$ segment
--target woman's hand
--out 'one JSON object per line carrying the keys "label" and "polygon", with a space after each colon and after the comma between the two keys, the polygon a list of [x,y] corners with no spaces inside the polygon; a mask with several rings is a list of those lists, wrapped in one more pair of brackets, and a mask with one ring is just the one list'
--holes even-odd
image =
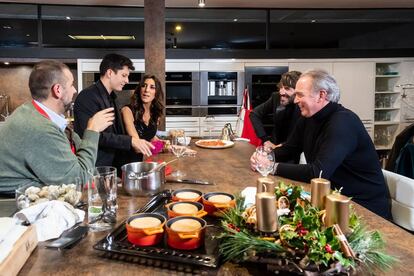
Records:
{"label": "woman's hand", "polygon": [[137,137],[132,137],[132,148],[133,148],[135,152],[144,154],[146,156],[150,156],[152,155],[151,150],[155,148],[151,143],[143,139],[135,138]]}
{"label": "woman's hand", "polygon": [[252,170],[255,171],[256,171],[256,170],[257,161],[256,152],[254,152],[251,157],[250,160],[250,165]]}

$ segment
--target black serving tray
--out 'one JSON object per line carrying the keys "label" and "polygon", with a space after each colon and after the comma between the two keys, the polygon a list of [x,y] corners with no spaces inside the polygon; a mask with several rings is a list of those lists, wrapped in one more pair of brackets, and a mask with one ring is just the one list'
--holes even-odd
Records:
{"label": "black serving tray", "polygon": [[[164,238],[162,242],[155,246],[144,247],[135,245],[131,243],[127,240],[127,235],[125,221],[103,239],[94,245],[94,249],[106,252],[101,256],[110,258],[119,259],[132,262],[136,262],[148,264],[152,263],[141,259],[146,258],[153,259],[170,263],[180,263],[195,266],[200,266],[216,268],[219,263],[218,240],[211,237],[216,236],[222,231],[219,225],[220,220],[216,218],[204,217],[208,225],[206,229],[204,246],[194,250],[178,250],[169,247],[166,242],[166,234],[164,234]],[[165,204],[171,201],[172,195],[172,190],[165,190],[153,196],[147,204],[135,212],[137,213],[156,213],[164,215],[167,219]],[[164,264],[159,265],[164,267]]]}

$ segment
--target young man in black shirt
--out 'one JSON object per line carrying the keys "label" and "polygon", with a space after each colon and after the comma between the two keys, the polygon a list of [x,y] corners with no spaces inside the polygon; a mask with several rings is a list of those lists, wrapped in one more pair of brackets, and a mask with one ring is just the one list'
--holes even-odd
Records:
{"label": "young man in black shirt", "polygon": [[[294,130],[286,143],[274,150],[276,162],[274,167],[273,174],[292,179],[309,183],[311,179],[321,176],[330,180],[332,189],[342,189],[342,194],[351,197],[354,201],[375,213],[387,219],[391,218],[388,189],[385,183],[378,158],[373,143],[360,119],[356,114],[337,103],[340,97],[339,88],[334,78],[323,70],[311,70],[302,74],[296,85],[295,103],[299,106],[302,117],[298,121]],[[298,156],[302,151],[305,155],[308,164],[289,164],[284,162]],[[251,167],[255,167],[256,159],[252,154]]]}

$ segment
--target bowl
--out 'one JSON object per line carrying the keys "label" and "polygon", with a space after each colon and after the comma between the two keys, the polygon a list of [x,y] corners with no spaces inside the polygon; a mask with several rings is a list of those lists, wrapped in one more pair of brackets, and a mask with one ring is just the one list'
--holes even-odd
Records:
{"label": "bowl", "polygon": [[[230,208],[236,207],[235,206],[235,197],[232,195],[228,193],[218,192],[213,192],[209,193],[206,193],[202,198],[202,202],[204,206],[205,211],[210,215],[212,216],[221,217],[223,214],[223,212]],[[230,199],[229,201],[221,203],[210,201],[209,199],[214,196],[220,196],[220,195],[229,197]]]}
{"label": "bowl", "polygon": [[[173,202],[167,205],[167,210],[168,218],[172,218],[180,216],[192,216],[201,218],[202,217],[206,215],[207,213],[204,209],[203,205],[201,203],[188,201],[189,202],[184,201],[181,201],[177,202]],[[178,211],[178,207],[185,205],[189,205],[187,204],[195,206],[197,210],[193,213],[186,212],[182,212]]]}
{"label": "bowl", "polygon": [[[134,215],[127,219],[126,223],[127,235],[128,241],[135,245],[144,246],[151,246],[157,244],[162,240],[164,231],[163,227],[166,222],[166,218],[160,214],[152,213],[143,213],[141,214]],[[138,228],[132,227],[130,223],[135,219],[141,218],[145,218],[150,217],[160,220],[160,225],[153,227],[148,227]]]}
{"label": "bowl", "polygon": [[[180,144],[188,146],[189,145],[191,141],[191,137],[186,136],[186,137],[178,137],[177,139]],[[185,138],[185,142],[184,143],[184,138]]]}
{"label": "bowl", "polygon": [[[182,216],[180,217],[176,217],[168,220],[166,224],[167,240],[167,244],[171,247],[176,249],[185,250],[192,250],[201,247],[204,243],[205,229],[207,225],[207,222],[201,218],[188,216]],[[174,223],[181,220],[185,220],[196,221],[200,223],[201,227],[197,229],[193,230],[183,230],[177,231],[172,229],[171,226]]]}
{"label": "bowl", "polygon": [[[179,190],[175,190],[172,194],[172,201],[176,202],[179,201],[185,201],[190,202],[188,201],[194,202],[198,202],[200,201],[202,196],[202,192],[194,189],[177,189]],[[187,197],[180,197],[180,193],[190,193],[195,195],[195,196],[190,198],[186,196]]]}

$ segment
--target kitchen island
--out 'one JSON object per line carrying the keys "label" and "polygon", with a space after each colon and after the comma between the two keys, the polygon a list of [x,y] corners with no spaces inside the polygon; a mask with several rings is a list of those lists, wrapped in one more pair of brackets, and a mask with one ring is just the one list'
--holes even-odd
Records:
{"label": "kitchen island", "polygon": [[[103,258],[100,252],[93,249],[93,245],[106,236],[109,232],[89,232],[87,236],[71,249],[61,251],[46,249],[41,242],[21,270],[19,275],[143,275],[166,275],[192,273],[207,275],[230,275],[250,273],[255,274],[256,270],[250,270],[227,263],[216,269],[212,269],[199,267],[194,269],[184,265],[176,264],[173,270],[160,261],[142,259],[132,263],[126,261]],[[249,159],[254,150],[253,146],[245,142],[236,142],[234,147],[226,149],[205,149],[199,148],[192,144],[191,148],[197,151],[197,155],[193,157],[186,157],[181,160],[180,169],[187,173],[187,178],[200,179],[214,181],[216,185],[173,184],[167,183],[165,189],[193,188],[205,192],[222,191],[220,192],[236,193],[248,186],[255,186],[259,174],[250,170]],[[387,244],[387,253],[400,258],[401,262],[385,275],[414,275],[414,235],[385,220],[364,208],[354,204],[358,214],[363,216],[365,222],[369,228],[378,230],[383,234]],[[132,197],[127,195],[120,189],[118,193],[118,225],[146,203],[150,199],[143,197]],[[276,180],[282,180],[286,183],[293,183],[299,185],[304,185],[305,189],[311,189],[308,185],[276,177]],[[157,158],[164,160],[169,160],[175,157],[171,154],[161,154]],[[170,166],[177,166],[177,161]]]}

